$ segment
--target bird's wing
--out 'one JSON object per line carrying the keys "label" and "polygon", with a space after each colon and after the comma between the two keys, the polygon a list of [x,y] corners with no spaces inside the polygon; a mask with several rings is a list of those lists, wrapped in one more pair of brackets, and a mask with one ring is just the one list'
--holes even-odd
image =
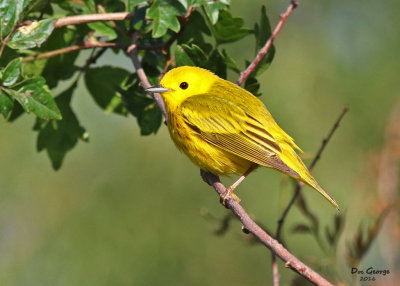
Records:
{"label": "bird's wing", "polygon": [[297,173],[287,166],[278,156],[282,150],[272,134],[266,130],[265,126],[234,103],[228,99],[219,97],[209,94],[203,94],[190,97],[183,102],[181,106],[181,111],[185,122],[192,130],[200,135],[205,140],[224,150],[228,151],[236,155],[263,166],[271,167],[297,178],[301,177]]}

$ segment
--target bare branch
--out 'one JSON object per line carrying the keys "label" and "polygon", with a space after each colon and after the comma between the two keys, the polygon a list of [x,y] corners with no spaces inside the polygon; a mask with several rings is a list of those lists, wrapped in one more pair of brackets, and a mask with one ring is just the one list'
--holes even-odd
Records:
{"label": "bare branch", "polygon": [[[285,262],[285,266],[293,270],[304,277],[311,282],[318,285],[333,285],[298,259],[285,248],[276,240],[274,239],[252,220],[240,204],[231,196],[226,199],[225,204],[239,219],[242,223],[245,229],[259,239],[261,243],[271,250],[271,251]],[[210,173],[202,171],[203,172],[202,176],[205,181],[214,188],[217,193],[221,196],[225,195],[226,190],[225,186],[220,181],[218,177]]]}
{"label": "bare branch", "polygon": [[90,14],[71,16],[63,18],[58,19],[54,27],[57,28],[64,26],[70,25],[74,25],[87,23],[101,21],[118,21],[129,20],[133,18],[134,14],[135,13],[129,12],[120,12],[116,13],[112,13],[94,14]]}
{"label": "bare branch", "polygon": [[297,1],[296,0],[292,0],[290,4],[285,13],[280,15],[280,20],[274,30],[272,34],[263,47],[259,51],[252,63],[249,65],[245,71],[240,73],[240,76],[236,83],[237,85],[241,85],[249,76],[251,74],[262,59],[268,52],[269,50],[272,46],[274,39],[276,38],[280,31],[283,25],[286,21],[294,9],[299,5]]}
{"label": "bare branch", "polygon": [[[137,48],[136,44],[137,40],[137,36],[135,33],[133,36],[132,44],[129,48],[128,46],[127,52],[129,55],[131,59],[136,70],[138,76],[141,81],[141,84],[143,88],[148,88],[151,86],[144,71],[138,58],[137,52]],[[156,102],[163,114],[166,122],[168,117],[163,100],[161,94],[157,93],[154,93],[153,95]]]}
{"label": "bare branch", "polygon": [[87,41],[80,45],[75,45],[64,48],[59,49],[39,54],[36,56],[32,56],[24,57],[22,61],[27,62],[32,61],[40,59],[53,57],[58,55],[84,49],[90,49],[99,47],[103,48],[116,47],[121,47],[121,46],[115,43],[107,42],[106,43],[100,42],[91,42]]}

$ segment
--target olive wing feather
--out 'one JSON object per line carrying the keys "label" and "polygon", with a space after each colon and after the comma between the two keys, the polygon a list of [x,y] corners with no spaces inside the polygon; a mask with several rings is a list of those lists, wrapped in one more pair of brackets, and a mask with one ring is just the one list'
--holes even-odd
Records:
{"label": "olive wing feather", "polygon": [[197,133],[206,141],[220,148],[260,165],[274,168],[280,171],[295,177],[300,177],[297,173],[287,166],[278,156],[282,151],[278,143],[275,139],[261,123],[244,110],[228,99],[219,97],[209,94],[202,94],[190,97],[183,102],[181,106],[181,111],[185,122],[193,131]]}

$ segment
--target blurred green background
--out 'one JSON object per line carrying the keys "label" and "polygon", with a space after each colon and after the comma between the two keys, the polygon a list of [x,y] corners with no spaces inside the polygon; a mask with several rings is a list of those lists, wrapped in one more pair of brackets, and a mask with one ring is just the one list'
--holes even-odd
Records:
{"label": "blurred green background", "polygon": [[[80,143],[66,158],[61,170],[54,172],[46,154],[35,152],[36,135],[32,130],[34,115],[24,116],[13,124],[0,120],[1,139],[0,182],[0,285],[272,285],[270,252],[261,245],[251,243],[234,219],[226,235],[214,235],[227,211],[220,204],[216,193],[201,180],[198,169],[174,147],[164,125],[155,136],[141,137],[135,119],[105,114],[96,106],[81,81],[80,90],[73,98],[73,106],[81,123],[90,134],[90,143]],[[336,266],[342,281],[351,281],[350,267],[345,264],[346,246],[353,238],[360,223],[368,223],[379,214],[374,201],[378,196],[374,168],[370,158],[386,146],[385,134],[390,114],[400,95],[400,21],[398,16],[400,1],[309,1],[302,1],[283,28],[275,43],[277,51],[270,69],[261,77],[261,98],[282,128],[295,138],[297,143],[305,152],[305,161],[309,162],[345,105],[350,109],[314,171],[315,177],[337,200],[346,216],[345,230],[340,240],[336,261],[327,261]],[[277,221],[292,192],[292,183],[277,172],[262,168],[244,180],[237,192],[246,210],[269,230],[275,232]],[[288,217],[283,236],[286,244],[294,254],[324,274],[324,255],[312,235],[294,234],[290,230],[295,224],[308,221],[295,206]],[[261,4],[265,4],[273,27],[290,1],[253,1],[249,3],[235,0],[232,4],[232,15],[246,18],[246,27],[252,27],[259,18]],[[399,264],[398,251],[389,262],[378,242],[389,237],[383,223],[383,228],[361,265],[391,270],[391,275],[379,277],[379,284],[394,278]],[[317,215],[322,227],[332,224],[335,210],[311,188],[305,188],[304,193],[310,207]],[[225,45],[239,63],[254,55],[253,39],[249,36],[236,45]],[[132,63],[123,55],[107,53],[96,65],[119,65],[133,71]],[[296,275],[280,263],[281,285],[288,285]],[[227,184],[233,179],[223,179]]]}

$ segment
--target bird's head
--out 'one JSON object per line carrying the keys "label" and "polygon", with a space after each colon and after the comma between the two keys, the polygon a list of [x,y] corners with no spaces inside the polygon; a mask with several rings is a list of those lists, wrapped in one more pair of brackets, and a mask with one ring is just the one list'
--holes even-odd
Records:
{"label": "bird's head", "polygon": [[148,88],[146,91],[154,93],[161,93],[167,106],[172,107],[177,106],[190,96],[207,93],[211,89],[214,82],[219,79],[216,75],[206,69],[190,66],[180,66],[182,67],[175,68],[166,73],[161,80],[159,85]]}

